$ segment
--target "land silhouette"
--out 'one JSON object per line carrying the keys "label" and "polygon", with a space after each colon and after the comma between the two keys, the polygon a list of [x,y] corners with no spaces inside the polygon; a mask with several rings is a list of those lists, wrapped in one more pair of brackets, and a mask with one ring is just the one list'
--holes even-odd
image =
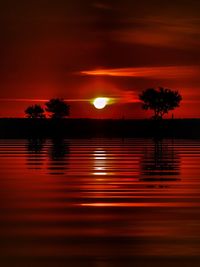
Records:
{"label": "land silhouette", "polygon": [[111,119],[70,119],[61,118],[59,119],[48,119],[50,118],[32,119],[21,118],[18,119],[0,118],[0,138],[61,138],[80,138],[111,137],[129,138],[133,137],[150,138],[200,138],[200,119],[164,119],[160,121],[145,119],[141,120]]}
{"label": "land silhouette", "polygon": [[159,88],[157,89],[151,88],[145,90],[138,96],[141,101],[141,107],[146,110],[150,109],[154,112],[154,116],[150,119],[139,120],[135,119],[75,119],[67,118],[70,114],[70,105],[60,98],[55,98],[51,99],[45,103],[45,107],[43,107],[38,104],[27,107],[25,111],[26,118],[17,119],[1,118],[0,121],[0,138],[66,138],[111,137],[137,137],[146,138],[150,137],[159,138],[200,138],[200,119],[163,119],[163,116],[180,105],[182,98],[178,91],[174,91],[170,89]]}

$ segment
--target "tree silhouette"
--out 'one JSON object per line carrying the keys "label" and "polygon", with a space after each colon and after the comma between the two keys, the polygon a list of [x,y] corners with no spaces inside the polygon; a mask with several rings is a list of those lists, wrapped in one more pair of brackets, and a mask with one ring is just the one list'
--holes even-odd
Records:
{"label": "tree silhouette", "polygon": [[25,113],[28,118],[45,118],[44,110],[40,105],[36,104],[31,106],[30,106],[26,108]]}
{"label": "tree silhouette", "polygon": [[50,113],[52,118],[62,118],[68,116],[69,116],[70,110],[70,106],[62,99],[56,98],[52,98],[54,99],[51,99],[47,102],[45,103],[46,107],[46,111]]}
{"label": "tree silhouette", "polygon": [[180,95],[178,91],[174,91],[170,89],[165,89],[161,87],[157,89],[151,88],[147,89],[144,91],[139,95],[139,99],[143,102],[142,107],[145,111],[149,109],[154,111],[154,115],[153,118],[156,119],[162,119],[163,115],[169,112],[169,110],[172,110],[179,106],[181,99],[182,101],[182,96]]}

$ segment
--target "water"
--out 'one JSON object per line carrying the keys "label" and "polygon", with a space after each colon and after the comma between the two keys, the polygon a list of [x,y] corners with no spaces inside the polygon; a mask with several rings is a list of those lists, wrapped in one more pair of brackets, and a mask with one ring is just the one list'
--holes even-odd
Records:
{"label": "water", "polygon": [[84,140],[0,140],[0,258],[1,266],[95,266],[100,267],[125,266],[200,266],[200,140],[168,140],[158,141],[138,139],[86,139]]}

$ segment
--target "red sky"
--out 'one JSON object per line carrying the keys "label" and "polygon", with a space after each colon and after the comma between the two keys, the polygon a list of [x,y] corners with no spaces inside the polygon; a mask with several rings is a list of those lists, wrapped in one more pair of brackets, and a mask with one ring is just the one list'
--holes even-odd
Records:
{"label": "red sky", "polygon": [[[0,66],[0,117],[24,117],[24,109],[30,104],[44,101],[53,97],[60,97],[66,99],[71,106],[71,117],[118,118],[141,118],[149,115],[142,111],[137,99],[138,93],[147,88],[160,86],[178,90],[183,96],[182,106],[173,113],[179,118],[190,117],[200,117],[200,26],[200,3],[195,0],[156,1],[146,0],[137,1],[129,0],[100,0],[48,1],[2,0],[0,4],[0,33],[1,37],[0,48],[1,57]],[[113,97],[115,101],[103,110],[97,110],[90,104],[90,100],[99,96]]]}

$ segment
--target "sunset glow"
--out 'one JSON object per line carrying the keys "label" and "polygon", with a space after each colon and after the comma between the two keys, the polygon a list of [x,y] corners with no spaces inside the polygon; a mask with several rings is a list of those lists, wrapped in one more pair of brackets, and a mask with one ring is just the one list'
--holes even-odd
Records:
{"label": "sunset glow", "polygon": [[139,2],[123,0],[113,1],[102,0],[98,1],[64,1],[46,4],[33,1],[18,5],[14,10],[15,0],[3,1],[1,9],[2,28],[0,32],[4,37],[1,43],[2,56],[0,70],[0,117],[24,117],[24,110],[30,105],[37,103],[42,104],[54,97],[65,99],[71,107],[70,118],[99,118],[98,112],[94,112],[94,107],[90,100],[98,96],[105,96],[118,100],[110,103],[109,109],[105,108],[101,111],[101,119],[107,118],[118,119],[122,117],[137,119],[150,117],[149,115],[141,110],[141,106],[138,100],[138,95],[147,88],[164,87],[179,91],[184,98],[180,107],[174,114],[175,118],[200,118],[199,104],[200,98],[200,55],[199,50],[200,38],[199,16],[200,3],[194,0],[181,2],[177,0],[173,3],[167,2],[147,1]]}
{"label": "sunset glow", "polygon": [[18,266],[44,267],[71,266],[112,267],[128,266],[143,267],[152,266],[157,267],[200,266],[200,88],[200,0],[176,0],[170,1],[148,0],[135,1],[127,0],[92,0],[30,1],[0,0],[0,34],[1,38],[0,85],[0,184],[1,194],[0,217],[0,249],[1,267]]}

